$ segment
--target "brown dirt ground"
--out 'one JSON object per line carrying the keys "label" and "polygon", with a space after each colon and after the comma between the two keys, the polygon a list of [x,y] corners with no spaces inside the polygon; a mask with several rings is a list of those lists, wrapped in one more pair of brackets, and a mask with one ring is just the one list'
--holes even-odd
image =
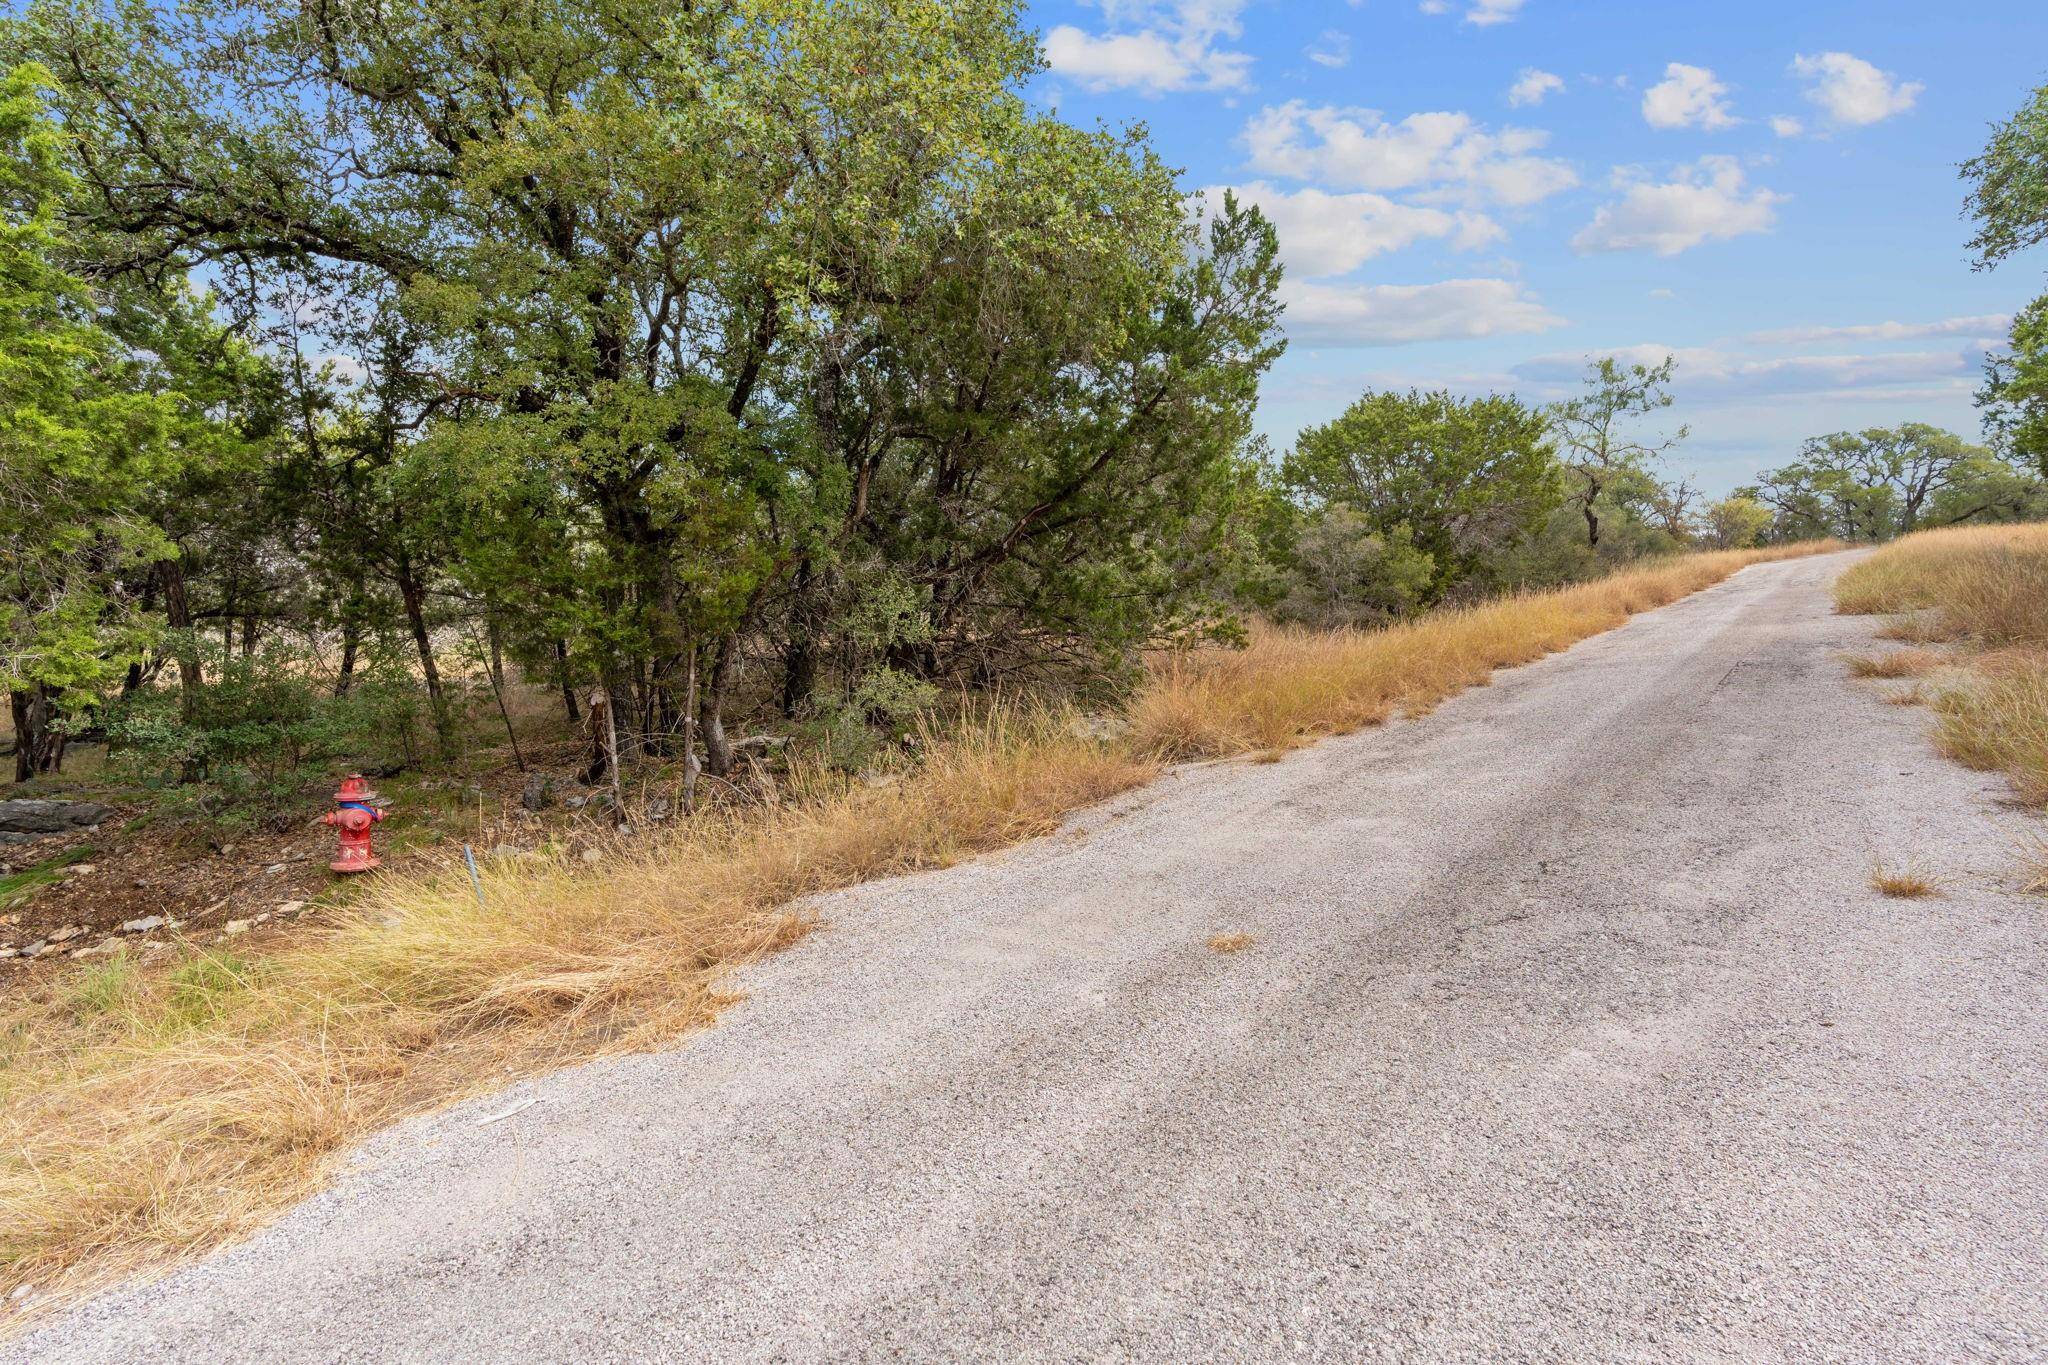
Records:
{"label": "brown dirt ground", "polygon": [[[148,806],[70,783],[41,795],[102,801],[112,812],[99,828],[0,847],[0,877],[37,866],[76,849],[90,850],[53,881],[0,908],[0,948],[21,949],[62,936],[36,957],[0,956],[0,992],[28,984],[56,965],[128,945],[147,957],[167,955],[183,946],[233,941],[237,947],[259,946],[289,934],[349,894],[349,880],[328,869],[335,845],[334,831],[313,822],[330,804],[319,791],[306,796],[304,820],[282,830],[255,828],[221,834],[202,824],[142,820]],[[519,799],[526,774],[492,754],[468,774],[375,784],[394,799],[390,817],[376,829],[375,843],[385,867],[401,872],[444,860],[465,841],[481,852],[502,846],[528,848],[550,840],[576,845],[598,840],[610,831],[595,805],[568,809],[560,800],[593,795],[570,776],[581,754],[577,743],[570,741],[528,751],[533,767],[550,774],[557,802],[539,816],[521,809]],[[122,923],[161,915],[166,924],[143,932],[122,933]]]}

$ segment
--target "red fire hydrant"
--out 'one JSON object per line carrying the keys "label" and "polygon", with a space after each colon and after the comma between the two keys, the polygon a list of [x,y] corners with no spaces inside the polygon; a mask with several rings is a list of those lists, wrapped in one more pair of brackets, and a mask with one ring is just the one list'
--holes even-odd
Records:
{"label": "red fire hydrant", "polygon": [[338,829],[339,848],[337,856],[330,864],[332,871],[344,874],[365,872],[381,865],[372,849],[371,828],[385,818],[386,812],[378,802],[379,798],[361,774],[349,774],[335,793],[337,808],[324,814],[320,821]]}

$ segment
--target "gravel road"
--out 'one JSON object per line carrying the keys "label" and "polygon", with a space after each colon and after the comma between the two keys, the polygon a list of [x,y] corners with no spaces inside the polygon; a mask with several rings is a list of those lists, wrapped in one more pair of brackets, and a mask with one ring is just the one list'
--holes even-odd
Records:
{"label": "gravel road", "polygon": [[[101,1298],[0,1349],[4,1361],[975,1359],[2042,1360],[2048,1348],[2048,903],[2021,895],[2002,784],[1936,757],[1924,714],[1847,677],[1838,652],[1868,644],[1872,626],[1828,612],[1838,556],[1754,567],[1723,584],[1406,721],[1314,747],[1276,764],[1191,767],[1011,854],[831,898],[828,929],[747,975],[751,1001],[674,1051],[578,1068],[380,1136],[336,1186],[255,1239],[161,1281]],[[1917,861],[1947,892],[1931,901],[1887,901],[1867,886],[1874,858]],[[1212,934],[1254,934],[1244,953],[1212,953]]]}

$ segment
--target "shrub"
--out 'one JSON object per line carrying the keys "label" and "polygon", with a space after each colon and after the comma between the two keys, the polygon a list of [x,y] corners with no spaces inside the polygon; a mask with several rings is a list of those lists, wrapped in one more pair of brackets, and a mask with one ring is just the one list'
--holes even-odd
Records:
{"label": "shrub", "polygon": [[278,648],[250,657],[216,659],[207,684],[195,690],[149,688],[110,707],[105,724],[110,756],[130,776],[146,784],[172,787],[194,811],[210,816],[268,819],[298,802],[308,786],[331,779],[339,768],[392,768],[412,761],[415,734],[426,714],[425,693],[411,677],[391,668],[358,677],[343,697],[315,681],[303,658]]}

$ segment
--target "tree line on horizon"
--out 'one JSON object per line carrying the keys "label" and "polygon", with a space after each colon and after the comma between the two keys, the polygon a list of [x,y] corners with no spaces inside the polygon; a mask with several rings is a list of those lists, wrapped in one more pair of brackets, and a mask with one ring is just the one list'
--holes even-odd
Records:
{"label": "tree line on horizon", "polygon": [[1500,589],[1568,582],[1650,553],[1826,534],[1874,540],[1930,523],[2048,513],[2040,480],[2012,457],[1921,426],[1818,438],[1755,488],[1710,504],[1661,474],[1672,367],[1595,361],[1582,396],[1542,407],[1511,396],[1373,392],[1275,458],[1252,432],[1260,379],[1282,351],[1279,242],[1259,212],[1228,197],[1191,218],[1183,188],[1141,131],[1081,130],[1027,104],[1021,89],[1042,58],[1006,0],[738,0],[659,16],[622,0],[364,7],[258,0],[157,10],[96,0],[37,0],[0,24],[0,646],[20,779],[56,770],[68,735],[99,734],[169,786],[289,789],[307,764],[372,748],[449,753],[463,746],[462,690],[522,678],[551,688],[569,725],[602,708],[617,739],[593,748],[586,776],[645,755],[730,772],[736,723],[759,718],[811,731],[835,760],[858,765],[942,695],[1040,684],[1113,688],[1149,649],[1236,638],[1245,617],[1366,626]]}

